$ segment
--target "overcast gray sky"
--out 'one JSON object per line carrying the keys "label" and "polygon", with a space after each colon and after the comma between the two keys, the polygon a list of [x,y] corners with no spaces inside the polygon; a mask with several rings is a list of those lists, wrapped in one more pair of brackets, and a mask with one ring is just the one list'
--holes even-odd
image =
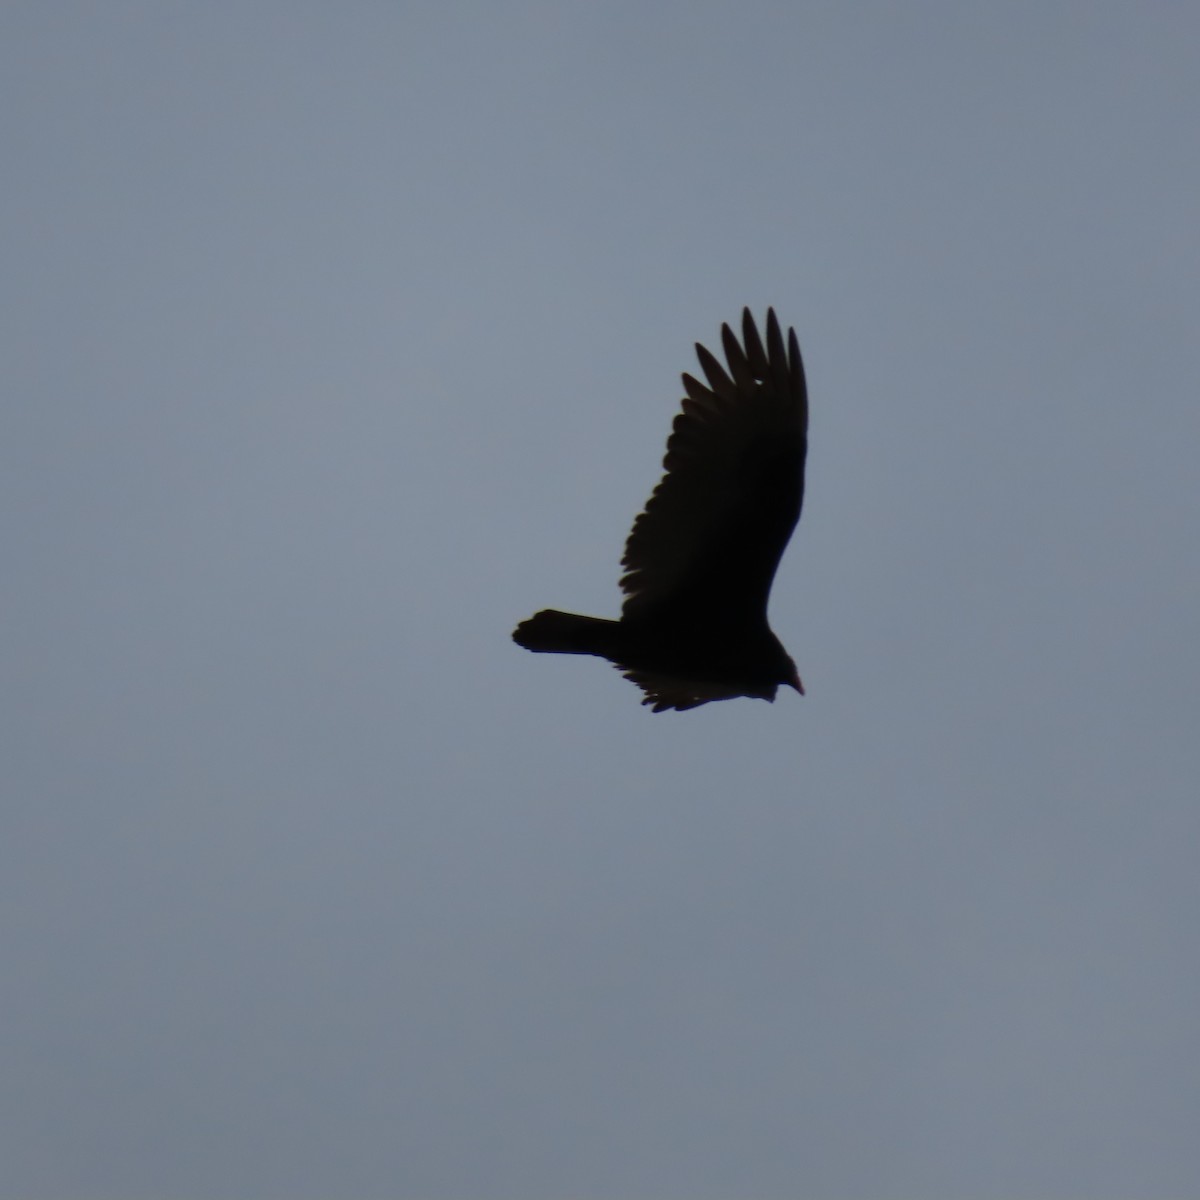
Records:
{"label": "overcast gray sky", "polygon": [[[360,1198],[526,1200],[1175,1198],[1200,1194],[1199,556],[1200,8],[1155,3],[117,3],[7,4],[0,19],[2,291],[2,958],[0,1193],[23,1200]],[[809,691],[652,716],[635,689],[598,660],[530,656],[508,640],[515,622],[544,605],[615,615],[622,540],[653,484],[695,340],[711,343],[745,303],[797,327],[813,397],[809,498],[773,593],[772,618]]]}

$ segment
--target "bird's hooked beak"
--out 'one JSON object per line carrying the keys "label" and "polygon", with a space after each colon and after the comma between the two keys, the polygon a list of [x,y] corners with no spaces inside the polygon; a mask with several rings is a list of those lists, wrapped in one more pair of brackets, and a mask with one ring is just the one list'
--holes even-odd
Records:
{"label": "bird's hooked beak", "polygon": [[805,695],[805,690],[797,670],[793,664],[791,670],[790,678],[786,681],[788,685],[792,687],[801,695]]}

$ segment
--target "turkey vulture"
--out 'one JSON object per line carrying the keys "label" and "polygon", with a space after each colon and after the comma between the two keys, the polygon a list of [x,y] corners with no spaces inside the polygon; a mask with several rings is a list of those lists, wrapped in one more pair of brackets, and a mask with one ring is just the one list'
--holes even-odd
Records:
{"label": "turkey vulture", "polygon": [[720,331],[729,372],[699,343],[696,350],[708,387],[684,372],[682,412],[675,417],[664,460],[665,473],[632,527],[622,560],[624,601],[620,621],[544,609],[517,626],[513,640],[530,651],[595,655],[609,660],[646,693],[642,703],[656,711],[691,709],[707,702],[743,696],[773,700],[781,683],[804,693],[795,665],[769,627],[766,608],[773,577],[801,510],[807,437],[807,396],[803,366],[795,331],[789,328],[786,350],[774,309],[768,309],[765,348],[748,307],[743,313],[742,345],[727,324]]}

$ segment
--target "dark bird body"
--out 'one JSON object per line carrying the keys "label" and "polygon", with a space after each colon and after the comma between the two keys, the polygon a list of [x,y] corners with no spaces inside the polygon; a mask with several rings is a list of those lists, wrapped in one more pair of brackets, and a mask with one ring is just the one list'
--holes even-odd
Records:
{"label": "dark bird body", "polygon": [[768,310],[765,347],[749,311],[745,309],[741,345],[727,324],[721,330],[728,371],[702,346],[695,347],[708,386],[685,373],[682,411],[675,419],[664,462],[666,472],[634,524],[626,544],[621,585],[626,596],[619,621],[544,610],[517,626],[514,641],[532,651],[596,655],[612,662],[646,693],[643,702],[657,711],[692,708],[709,701],[744,696],[773,700],[780,684],[804,692],[794,664],[768,625],[767,605],[774,574],[801,511],[807,438],[807,398],[803,366],[795,333],[789,328],[786,348],[773,310]]}

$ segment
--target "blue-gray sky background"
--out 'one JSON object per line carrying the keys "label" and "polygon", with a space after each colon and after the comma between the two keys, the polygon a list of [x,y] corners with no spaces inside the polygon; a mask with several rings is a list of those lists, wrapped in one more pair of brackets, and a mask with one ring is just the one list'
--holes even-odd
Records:
{"label": "blue-gray sky background", "polygon": [[[400,1198],[404,1200],[1177,1197],[1200,1193],[1199,879],[1200,345],[1200,9],[1186,4],[480,3],[118,3],[11,4],[0,17],[2,296],[2,940],[0,1192],[23,1200]],[[624,534],[655,481],[683,371],[745,303],[798,329],[814,406],[807,509],[777,581],[771,617],[810,691],[656,716],[601,662],[527,655],[508,640],[514,622],[545,605],[613,615]]]}

